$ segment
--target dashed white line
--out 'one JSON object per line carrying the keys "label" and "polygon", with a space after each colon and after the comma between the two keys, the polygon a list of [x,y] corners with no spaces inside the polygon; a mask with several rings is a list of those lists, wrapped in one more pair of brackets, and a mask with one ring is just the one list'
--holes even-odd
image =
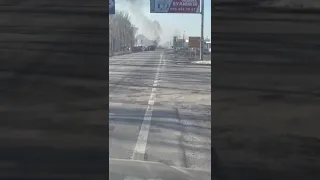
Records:
{"label": "dashed white line", "polygon": [[134,149],[132,159],[137,160],[144,160],[145,152],[146,154],[147,142],[148,136],[150,127],[153,109],[154,104],[156,97],[156,87],[158,86],[159,82],[159,78],[162,62],[163,53],[162,55],[161,53],[159,64],[157,70],[156,76],[154,81],[152,91],[150,97],[149,96],[148,106],[144,116],[140,131],[138,137],[137,142]]}

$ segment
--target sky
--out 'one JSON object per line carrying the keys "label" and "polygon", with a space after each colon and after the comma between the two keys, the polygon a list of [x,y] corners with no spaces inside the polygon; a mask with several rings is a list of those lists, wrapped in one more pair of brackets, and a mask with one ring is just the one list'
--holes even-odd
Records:
{"label": "sky", "polygon": [[[137,13],[137,8],[133,8],[129,1],[131,0],[115,0],[116,11],[124,11],[130,13],[132,23],[139,28],[138,34],[147,34],[150,30],[149,28],[144,26],[143,19],[147,19],[150,21],[154,21],[154,20],[158,21],[162,29],[161,34],[161,42],[171,41],[173,36],[177,35],[181,35],[185,32],[185,36],[201,36],[201,14],[189,14],[157,13],[150,13],[150,0],[135,0],[140,2],[138,9],[140,13]],[[211,39],[211,0],[204,0],[204,38],[208,38]],[[145,17],[141,18],[142,13]]]}

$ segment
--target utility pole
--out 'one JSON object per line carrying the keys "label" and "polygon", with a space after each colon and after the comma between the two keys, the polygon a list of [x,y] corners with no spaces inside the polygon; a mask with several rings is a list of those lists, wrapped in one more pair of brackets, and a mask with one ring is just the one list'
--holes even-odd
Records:
{"label": "utility pole", "polygon": [[182,45],[184,49],[185,43],[185,30],[183,33],[183,44]]}
{"label": "utility pole", "polygon": [[201,42],[200,47],[200,60],[203,60],[203,51],[204,47],[203,47],[204,45],[203,36],[204,32],[203,34],[204,29],[203,31],[204,27],[204,0],[201,0],[201,35],[200,44]]}
{"label": "utility pole", "polygon": [[[109,37],[110,41],[109,39],[111,46],[111,52],[113,56],[113,54],[114,49],[113,46],[114,46],[113,41],[113,29],[114,28],[110,27],[111,33],[109,31]],[[109,47],[109,49],[110,49],[110,48]]]}

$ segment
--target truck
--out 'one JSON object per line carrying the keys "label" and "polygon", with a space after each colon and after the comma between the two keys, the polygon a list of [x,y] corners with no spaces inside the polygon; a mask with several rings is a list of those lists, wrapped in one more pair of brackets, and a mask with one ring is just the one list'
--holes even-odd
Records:
{"label": "truck", "polygon": [[148,45],[148,50],[151,51],[155,51],[156,47],[155,45],[150,45],[149,47]]}
{"label": "truck", "polygon": [[157,47],[158,43],[155,39],[153,42],[153,45],[148,46],[148,49],[151,51],[155,51],[156,47]]}

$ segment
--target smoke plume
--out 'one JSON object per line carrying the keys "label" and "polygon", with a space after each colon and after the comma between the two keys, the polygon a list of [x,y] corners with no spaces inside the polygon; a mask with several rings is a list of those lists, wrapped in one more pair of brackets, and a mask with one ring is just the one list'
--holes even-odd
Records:
{"label": "smoke plume", "polygon": [[149,19],[145,14],[144,14],[142,9],[145,4],[148,1],[144,0],[123,0],[121,1],[126,1],[130,6],[130,15],[136,17],[134,18],[139,19],[140,24],[136,26],[140,27],[139,28],[139,33],[141,33],[146,37],[151,40],[155,40],[158,42],[160,42],[162,33],[162,28],[159,22],[158,21]]}

